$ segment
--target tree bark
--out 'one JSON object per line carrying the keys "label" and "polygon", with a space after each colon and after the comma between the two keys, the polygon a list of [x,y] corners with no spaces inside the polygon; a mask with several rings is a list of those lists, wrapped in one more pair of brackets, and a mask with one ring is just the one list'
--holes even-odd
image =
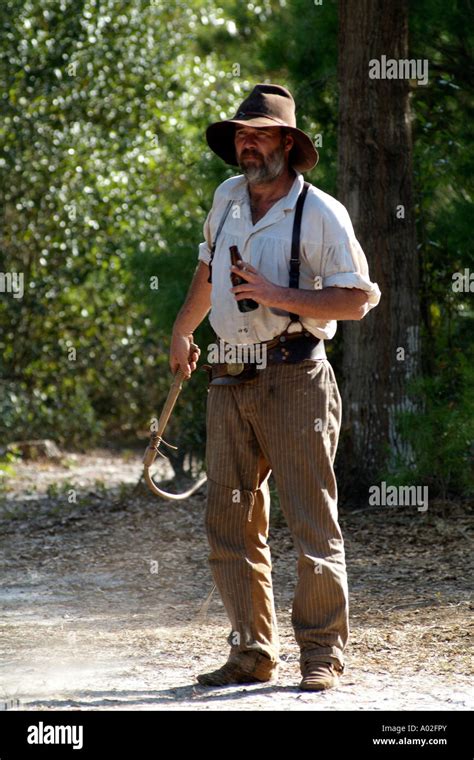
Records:
{"label": "tree bark", "polygon": [[342,393],[344,410],[338,467],[345,496],[349,493],[359,497],[376,478],[400,456],[406,461],[410,459],[410,451],[397,430],[396,412],[415,408],[407,390],[407,382],[419,372],[419,264],[416,246],[412,178],[412,147],[408,81],[404,79],[369,79],[369,61],[385,56],[389,59],[408,59],[408,9],[406,0],[339,0],[339,77],[338,196],[349,212],[358,238],[367,257],[371,279],[379,284],[382,294],[380,304],[360,322],[343,323],[343,372]]}

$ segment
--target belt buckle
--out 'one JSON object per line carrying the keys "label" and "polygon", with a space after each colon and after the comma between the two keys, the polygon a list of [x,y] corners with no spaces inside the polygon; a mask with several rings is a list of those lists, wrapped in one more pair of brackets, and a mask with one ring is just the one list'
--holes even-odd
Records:
{"label": "belt buckle", "polygon": [[245,367],[243,363],[239,362],[234,362],[236,363],[226,363],[227,373],[232,376],[236,376],[242,373],[243,372]]}

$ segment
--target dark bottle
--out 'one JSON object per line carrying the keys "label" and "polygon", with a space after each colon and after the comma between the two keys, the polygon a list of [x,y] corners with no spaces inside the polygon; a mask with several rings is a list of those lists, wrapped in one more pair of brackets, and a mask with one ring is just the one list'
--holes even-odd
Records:
{"label": "dark bottle", "polygon": [[[251,299],[247,298],[236,302],[241,312],[248,312],[258,308],[259,304]],[[237,246],[230,246],[230,256],[232,265],[237,266],[237,262],[243,261]],[[246,280],[235,273],[231,271],[231,282],[234,287],[243,284],[247,284]]]}

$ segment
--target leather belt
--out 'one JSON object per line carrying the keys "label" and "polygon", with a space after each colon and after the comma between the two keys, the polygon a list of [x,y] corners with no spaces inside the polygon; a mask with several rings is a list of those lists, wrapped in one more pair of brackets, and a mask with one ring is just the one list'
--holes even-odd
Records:
{"label": "leather belt", "polygon": [[266,365],[281,364],[294,364],[308,359],[314,361],[326,358],[324,341],[305,331],[296,333],[285,333],[260,344],[250,344],[259,348],[259,351],[255,350],[255,354],[263,357],[266,363],[262,365],[258,362],[235,362],[206,364],[201,367],[208,372],[210,384],[228,385],[241,383],[255,378],[260,371],[261,373]]}

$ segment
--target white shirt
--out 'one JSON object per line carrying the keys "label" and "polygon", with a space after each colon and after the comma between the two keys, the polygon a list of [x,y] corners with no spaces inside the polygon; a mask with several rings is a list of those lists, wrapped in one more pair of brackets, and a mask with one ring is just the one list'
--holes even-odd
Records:
{"label": "white shirt", "polygon": [[[275,203],[263,217],[254,225],[252,221],[247,181],[244,175],[235,176],[221,183],[216,189],[212,206],[203,228],[205,240],[199,246],[198,259],[209,265],[211,255],[210,250],[220,222],[229,201],[234,201],[218,238],[212,265],[212,284],[210,322],[217,335],[228,343],[235,345],[268,341],[285,330],[289,323],[289,312],[261,305],[254,311],[241,313],[231,291],[229,246],[237,245],[243,260],[250,263],[270,281],[288,288],[292,230],[297,198],[303,187],[304,176],[296,171],[297,175],[288,194]],[[325,287],[357,288],[368,292],[367,312],[378,304],[381,296],[379,286],[370,280],[366,257],[355,235],[349,215],[345,207],[333,197],[310,185],[304,205],[301,228],[299,289],[311,289]],[[323,340],[333,338],[338,322],[302,317],[301,322],[306,330]]]}

